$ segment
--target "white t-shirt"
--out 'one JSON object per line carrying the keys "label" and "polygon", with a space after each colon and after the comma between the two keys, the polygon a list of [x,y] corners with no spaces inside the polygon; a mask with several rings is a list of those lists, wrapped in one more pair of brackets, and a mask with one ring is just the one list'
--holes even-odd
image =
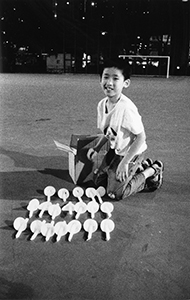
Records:
{"label": "white t-shirt", "polygon": [[[115,149],[116,154],[124,156],[129,149],[131,145],[135,139],[135,135],[139,134],[144,131],[144,127],[142,121],[142,119],[135,104],[127,97],[122,93],[120,99],[116,104],[110,112],[107,112],[106,107],[107,97],[103,99],[98,103],[97,110],[97,127],[109,138],[110,142],[110,147]],[[144,152],[147,148],[146,142],[144,142],[139,149],[137,154]]]}

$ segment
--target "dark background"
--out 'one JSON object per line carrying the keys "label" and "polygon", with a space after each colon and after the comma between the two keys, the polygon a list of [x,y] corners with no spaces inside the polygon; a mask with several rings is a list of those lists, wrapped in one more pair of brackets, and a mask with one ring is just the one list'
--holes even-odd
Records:
{"label": "dark background", "polygon": [[[97,73],[99,62],[105,58],[116,56],[122,54],[145,55],[169,55],[171,59],[170,75],[189,75],[190,7],[190,1],[176,0],[71,0],[0,0],[1,8],[1,17],[0,21],[1,27],[1,72],[46,72],[45,60],[48,55],[56,55],[59,53],[68,53],[73,57],[74,61],[72,72],[77,73],[85,72],[92,73]],[[82,68],[82,61],[83,53],[91,56],[91,61],[86,69]],[[18,60],[21,67],[18,68]]]}

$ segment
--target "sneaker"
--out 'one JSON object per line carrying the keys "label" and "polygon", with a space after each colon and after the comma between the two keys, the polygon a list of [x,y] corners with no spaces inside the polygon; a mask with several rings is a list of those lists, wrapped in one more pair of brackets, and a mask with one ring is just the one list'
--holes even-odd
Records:
{"label": "sneaker", "polygon": [[153,162],[152,159],[148,158],[142,162],[142,166],[144,170],[151,166],[152,166]]}
{"label": "sneaker", "polygon": [[152,191],[156,190],[156,189],[160,188],[163,183],[163,177],[164,165],[160,160],[156,160],[151,166],[155,171],[154,175],[148,178],[146,182],[149,190]]}
{"label": "sneaker", "polygon": [[153,164],[153,161],[149,158],[145,159],[147,160],[143,160],[141,164],[138,168],[136,172],[137,174],[142,172]]}

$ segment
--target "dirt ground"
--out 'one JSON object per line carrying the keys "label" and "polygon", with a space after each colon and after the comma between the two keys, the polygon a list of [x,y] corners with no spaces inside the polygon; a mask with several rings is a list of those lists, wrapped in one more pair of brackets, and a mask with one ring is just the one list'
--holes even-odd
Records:
{"label": "dirt ground", "polygon": [[[31,199],[36,198],[41,202],[45,201],[44,188],[49,185],[55,186],[56,191],[65,186],[71,193],[75,186],[68,173],[68,159],[66,154],[56,149],[53,139],[69,144],[71,134],[96,134],[96,105],[103,96],[99,83],[99,78],[95,75],[43,75],[21,74],[0,74],[0,220],[0,299],[69,300],[190,300],[190,163],[189,156],[190,144],[189,140],[190,126],[189,110],[190,106],[190,77],[150,78],[132,77],[130,87],[124,92],[135,102],[143,119],[146,131],[148,146],[147,157],[161,160],[165,163],[164,182],[162,188],[152,193],[140,193],[120,202],[113,202],[114,208],[112,219],[116,224],[110,240],[106,241],[100,229],[93,234],[91,240],[87,242],[84,229],[75,235],[70,243],[64,235],[58,243],[53,236],[47,243],[40,234],[34,241],[30,241],[31,233],[29,228],[16,240],[13,225],[15,218],[29,216],[26,207]],[[99,225],[104,216],[99,212],[94,216]],[[70,221],[71,217],[62,214],[55,221],[63,220]],[[84,214],[79,219],[82,224],[89,215]],[[61,203],[56,194],[51,201]],[[35,213],[28,225],[39,216]]]}

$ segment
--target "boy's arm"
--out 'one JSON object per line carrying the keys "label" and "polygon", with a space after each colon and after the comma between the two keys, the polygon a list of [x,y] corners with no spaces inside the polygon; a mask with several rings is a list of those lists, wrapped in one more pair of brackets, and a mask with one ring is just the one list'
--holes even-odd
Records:
{"label": "boy's arm", "polygon": [[106,136],[105,135],[101,135],[101,136],[97,143],[94,147],[89,149],[87,153],[87,155],[88,159],[93,160],[94,156],[95,157],[102,147],[108,140]]}
{"label": "boy's arm", "polygon": [[140,133],[141,134],[136,135],[136,138],[130,147],[128,152],[125,155],[123,159],[123,162],[126,164],[128,164],[132,159],[138,152],[139,149],[145,141],[146,140],[146,136],[144,131]]}
{"label": "boy's arm", "polygon": [[132,159],[138,152],[139,149],[146,139],[146,136],[144,131],[139,134],[136,135],[136,138],[130,147],[129,151],[127,152],[121,161],[117,168],[116,174],[116,178],[120,181],[124,181],[127,178],[128,174],[128,165],[129,163]]}
{"label": "boy's arm", "polygon": [[104,135],[102,134],[100,138],[95,146],[94,148],[93,146],[94,151],[96,151],[98,153],[103,146],[108,140],[108,138]]}

